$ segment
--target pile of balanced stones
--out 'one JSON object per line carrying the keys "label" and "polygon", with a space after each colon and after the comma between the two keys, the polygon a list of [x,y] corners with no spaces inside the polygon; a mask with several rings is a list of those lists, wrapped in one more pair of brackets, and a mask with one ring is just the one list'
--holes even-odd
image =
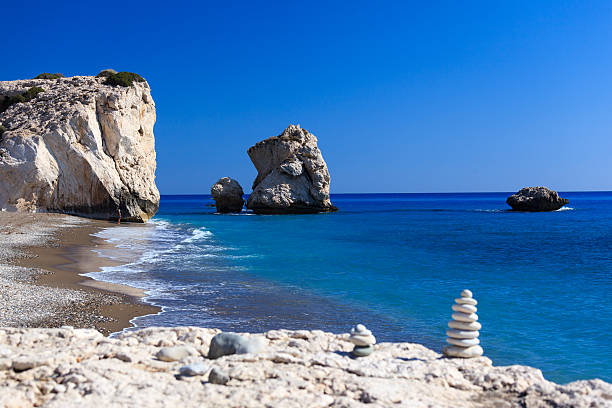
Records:
{"label": "pile of balanced stones", "polygon": [[483,351],[478,338],[481,325],[478,321],[477,309],[476,306],[477,302],[472,296],[472,292],[466,289],[462,291],[460,298],[455,299],[455,303],[452,307],[453,312],[452,319],[448,324],[449,328],[446,332],[447,336],[446,342],[451,344],[443,349],[444,355],[451,357],[469,358],[482,356]]}
{"label": "pile of balanced stones", "polygon": [[351,353],[351,356],[356,358],[360,357],[364,357],[370,355],[374,350],[373,346],[376,342],[375,338],[370,331],[363,324],[359,324],[350,330],[350,334],[349,341],[356,345]]}

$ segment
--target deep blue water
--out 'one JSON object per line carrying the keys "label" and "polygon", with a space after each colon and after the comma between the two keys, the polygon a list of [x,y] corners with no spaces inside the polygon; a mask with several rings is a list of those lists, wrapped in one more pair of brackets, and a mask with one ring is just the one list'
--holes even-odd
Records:
{"label": "deep blue water", "polygon": [[444,343],[446,324],[450,317],[453,300],[465,288],[471,289],[478,302],[483,349],[496,365],[525,364],[540,368],[548,379],[563,383],[580,379],[599,378],[612,382],[612,351],[608,337],[612,331],[612,192],[562,193],[571,200],[567,210],[548,213],[518,213],[507,211],[506,193],[427,194],[353,194],[331,195],[340,212],[314,215],[218,215],[208,206],[210,196],[162,196],[159,214],[147,226],[125,226],[104,230],[100,235],[119,245],[121,250],[102,253],[128,262],[137,254],[138,261],[90,275],[96,278],[125,283],[148,290],[148,301],[163,307],[164,313],[135,319],[139,327],[157,325],[197,325],[240,331],[260,331],[276,328],[304,328],[346,333],[354,323],[365,323],[380,341],[415,341],[440,351]]}

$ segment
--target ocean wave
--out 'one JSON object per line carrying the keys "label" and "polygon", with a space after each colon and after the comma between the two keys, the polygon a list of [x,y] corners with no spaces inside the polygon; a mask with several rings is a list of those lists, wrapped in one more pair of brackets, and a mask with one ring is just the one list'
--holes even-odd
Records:
{"label": "ocean wave", "polygon": [[575,210],[575,208],[571,207],[567,207],[565,206],[557,210],[555,210],[555,212],[566,211]]}
{"label": "ocean wave", "polygon": [[[240,265],[240,260],[257,257],[257,255],[241,254],[238,248],[223,245],[218,242],[212,231],[203,226],[186,223],[175,223],[162,219],[155,219],[144,225],[122,225],[105,228],[94,235],[112,245],[101,245],[94,250],[98,255],[117,261],[120,265],[103,267],[100,271],[84,274],[96,280],[126,285],[143,290],[145,294],[143,301],[154,306],[165,306],[159,314],[163,314],[167,311],[174,313],[181,309],[188,298],[205,296],[207,289],[217,291],[218,287],[211,288],[205,278],[207,274],[222,275],[231,272],[244,271],[244,266]],[[154,321],[162,321],[167,317],[159,317]],[[250,213],[243,213],[239,215],[253,215]],[[138,317],[133,322],[138,322]]]}
{"label": "ocean wave", "polygon": [[182,241],[184,243],[189,243],[200,240],[204,238],[208,238],[212,236],[212,233],[204,228],[198,228],[193,231],[191,236],[187,238]]}

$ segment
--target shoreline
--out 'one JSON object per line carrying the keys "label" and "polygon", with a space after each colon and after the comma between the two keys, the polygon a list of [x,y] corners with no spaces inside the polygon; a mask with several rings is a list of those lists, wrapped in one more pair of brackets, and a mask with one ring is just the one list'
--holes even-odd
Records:
{"label": "shoreline", "polygon": [[6,262],[6,266],[18,268],[22,271],[30,271],[31,276],[21,283],[36,288],[49,288],[63,298],[73,295],[79,299],[68,299],[67,304],[45,305],[46,313],[44,317],[27,322],[24,326],[31,327],[49,327],[73,326],[77,328],[94,328],[105,335],[121,331],[126,328],[133,327],[131,320],[138,316],[157,313],[162,309],[143,302],[144,291],[132,287],[99,281],[80,274],[100,271],[102,267],[122,265],[95,253],[94,249],[114,245],[92,235],[104,228],[110,227],[117,224],[103,221],[86,219],[60,214],[41,213],[37,214],[3,213],[0,219],[0,228],[14,227],[18,235],[27,235],[32,228],[42,227],[50,230],[45,239],[15,245],[16,255],[10,259],[0,259]]}
{"label": "shoreline", "polygon": [[[132,317],[157,312],[158,308],[141,303],[142,291],[123,285],[107,284],[79,274],[123,264],[93,253],[96,248],[117,248],[114,244],[91,234],[116,224],[56,214],[30,214],[0,213],[0,298],[8,264],[20,273],[30,271],[27,282],[14,287],[17,296],[20,289],[33,290],[36,298],[42,295],[43,305],[52,309],[49,315],[26,324],[4,327],[0,308],[0,383],[6,384],[7,392],[0,396],[0,405],[41,406],[118,404],[137,396],[143,405],[156,406],[176,405],[199,406],[205,401],[212,406],[360,406],[364,403],[411,406],[479,407],[484,406],[604,406],[611,401],[612,385],[598,379],[576,381],[563,385],[546,380],[539,369],[522,365],[494,366],[488,356],[469,359],[447,358],[421,344],[399,342],[377,343],[371,356],[356,359],[349,356],[353,346],[346,334],[336,334],[315,330],[292,330],[276,329],[242,335],[260,338],[265,347],[256,354],[229,356],[213,360],[208,353],[212,337],[222,331],[217,328],[187,327],[151,327],[128,331],[109,338],[108,334],[130,326]],[[158,358],[164,347],[187,353],[173,361]],[[68,304],[46,304],[47,289],[69,300]],[[214,369],[226,374],[228,380],[223,385],[208,379]],[[196,374],[183,375],[185,365],[196,368]],[[4,253],[6,240],[13,241],[12,253]],[[141,392],[144,387],[151,391],[145,397]]]}

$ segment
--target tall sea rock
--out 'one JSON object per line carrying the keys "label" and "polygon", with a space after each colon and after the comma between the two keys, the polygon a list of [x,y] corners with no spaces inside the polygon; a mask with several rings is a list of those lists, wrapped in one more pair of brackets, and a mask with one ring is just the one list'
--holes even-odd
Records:
{"label": "tall sea rock", "polygon": [[326,212],[338,210],[331,204],[329,195],[330,181],[330,176],[327,166],[317,145],[317,138],[311,133],[297,125],[291,125],[281,134],[264,140],[249,148],[247,152],[258,172],[252,187],[253,191],[248,198],[247,207],[257,213],[281,214],[286,213],[307,213]]}
{"label": "tall sea rock", "polygon": [[0,207],[12,210],[23,208],[65,213],[100,219],[115,219],[121,210],[122,221],[145,222],[158,211],[160,195],[155,184],[156,157],[153,129],[156,118],[155,106],[148,83],[135,81],[130,86],[106,85],[106,78],[76,76],[71,78],[6,81],[0,81],[0,105],[7,109],[0,113],[0,170]]}

